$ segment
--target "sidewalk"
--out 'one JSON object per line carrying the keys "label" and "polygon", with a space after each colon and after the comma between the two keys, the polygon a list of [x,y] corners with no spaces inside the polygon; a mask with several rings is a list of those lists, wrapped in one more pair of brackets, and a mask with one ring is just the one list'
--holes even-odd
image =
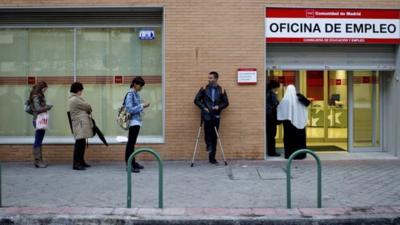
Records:
{"label": "sidewalk", "polygon": [[[194,167],[190,167],[190,161],[169,161],[164,163],[164,208],[286,208],[286,175],[283,169],[286,165],[286,160],[279,160],[261,161],[229,161],[233,177],[228,177],[229,171],[221,162],[217,167],[206,162],[196,162]],[[97,162],[91,162],[92,167],[85,171],[73,171],[70,164],[52,164],[46,169],[35,169],[31,163],[2,163],[2,202],[4,207],[73,207],[122,208],[126,207],[127,178],[123,163]],[[329,160],[329,157],[321,156],[322,162],[322,208],[400,206],[400,160],[393,157],[380,160]],[[292,165],[292,208],[313,208],[317,207],[316,178],[316,166],[314,161],[310,158],[304,161],[295,161]],[[158,170],[156,162],[144,162],[145,169],[141,173],[133,175],[132,207],[153,208],[158,207]]]}

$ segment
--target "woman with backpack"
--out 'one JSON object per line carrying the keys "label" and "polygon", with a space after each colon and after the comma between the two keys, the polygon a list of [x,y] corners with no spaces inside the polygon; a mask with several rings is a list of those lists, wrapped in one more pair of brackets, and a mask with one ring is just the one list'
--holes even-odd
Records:
{"label": "woman with backpack", "polygon": [[[141,99],[139,93],[142,89],[145,84],[143,77],[138,76],[133,79],[128,92],[125,98],[124,102],[126,109],[131,116],[129,127],[128,141],[126,145],[125,158],[126,164],[129,158],[134,151],[135,150],[135,146],[141,125],[142,125],[142,113],[145,108],[149,107],[150,103],[141,103]],[[133,159],[131,172],[138,173],[141,171],[139,170],[145,168]]]}
{"label": "woman with backpack", "polygon": [[33,120],[33,127],[36,129],[35,134],[33,148],[34,164],[36,168],[45,168],[48,166],[46,162],[43,161],[42,152],[42,144],[45,134],[46,129],[37,129],[37,118],[39,114],[44,113],[48,111],[52,108],[52,105],[46,104],[45,93],[48,87],[45,81],[41,81],[34,85],[30,93],[29,100],[28,100],[32,110]]}

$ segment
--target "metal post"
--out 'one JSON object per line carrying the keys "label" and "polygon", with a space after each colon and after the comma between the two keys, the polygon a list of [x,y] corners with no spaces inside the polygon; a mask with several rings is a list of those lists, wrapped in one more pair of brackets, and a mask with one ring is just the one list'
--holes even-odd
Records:
{"label": "metal post", "polygon": [[224,152],[220,138],[217,128],[214,126],[214,129],[216,133],[219,144],[222,154],[222,156],[226,167],[228,165],[225,157]]}
{"label": "metal post", "polygon": [[322,208],[322,197],[321,199],[322,191],[322,186],[321,182],[322,178],[321,167],[321,163],[319,157],[312,151],[308,149],[300,149],[295,152],[290,156],[288,160],[286,174],[287,172],[287,208],[291,208],[291,164],[293,159],[299,154],[304,153],[308,153],[312,155],[316,161],[317,163],[317,195],[318,201],[317,199],[318,208]]}
{"label": "metal post", "polygon": [[131,208],[131,197],[132,191],[131,193],[132,186],[131,175],[132,161],[135,156],[143,152],[147,152],[150,153],[157,159],[159,167],[159,208],[163,208],[163,162],[160,157],[158,153],[153,150],[153,149],[145,147],[141,147],[143,148],[139,148],[133,153],[132,153],[128,160],[127,171],[127,208]]}
{"label": "metal post", "polygon": [[197,150],[199,139],[201,131],[203,121],[201,121],[200,127],[199,127],[196,139],[195,146],[191,162],[191,167],[195,166],[194,165],[194,162]]}

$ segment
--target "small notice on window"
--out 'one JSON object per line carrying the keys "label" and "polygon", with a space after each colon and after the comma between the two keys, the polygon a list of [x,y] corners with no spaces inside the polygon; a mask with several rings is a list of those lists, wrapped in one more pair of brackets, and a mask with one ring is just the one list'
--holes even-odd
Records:
{"label": "small notice on window", "polygon": [[114,78],[114,83],[117,84],[122,84],[123,82],[123,77],[120,75],[115,75]]}
{"label": "small notice on window", "polygon": [[257,82],[257,70],[254,68],[244,68],[242,69],[238,69],[237,76],[237,80],[238,84],[256,84]]}

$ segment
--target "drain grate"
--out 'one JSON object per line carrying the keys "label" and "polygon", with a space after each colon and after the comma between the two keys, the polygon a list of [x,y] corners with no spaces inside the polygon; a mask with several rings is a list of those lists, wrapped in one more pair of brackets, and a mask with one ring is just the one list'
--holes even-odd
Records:
{"label": "drain grate", "polygon": [[229,179],[236,180],[279,180],[286,179],[286,174],[284,169],[280,167],[246,167],[240,166],[242,167],[233,167],[232,170],[232,174],[233,176]]}

